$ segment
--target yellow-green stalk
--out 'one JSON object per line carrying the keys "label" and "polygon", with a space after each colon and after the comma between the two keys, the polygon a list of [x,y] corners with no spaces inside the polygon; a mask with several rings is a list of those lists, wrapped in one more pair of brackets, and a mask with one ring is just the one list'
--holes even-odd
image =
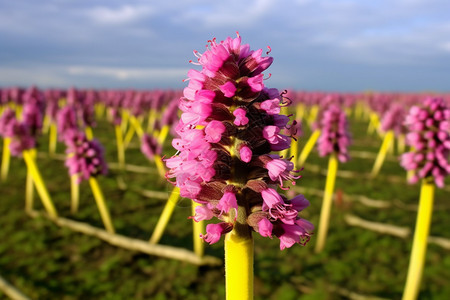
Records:
{"label": "yellow-green stalk", "polygon": [[131,115],[129,118],[129,122],[131,126],[129,126],[129,129],[124,139],[124,147],[127,148],[133,137],[135,132],[139,136],[137,137],[142,138],[144,131],[142,127],[142,118],[136,118],[135,116]]}
{"label": "yellow-green stalk", "polygon": [[129,115],[128,111],[123,109],[121,115],[121,128],[123,133],[127,132],[127,128],[129,124]]}
{"label": "yellow-green stalk", "polygon": [[125,149],[123,139],[123,134],[120,126],[119,125],[115,125],[115,130],[117,149],[117,154],[119,166],[121,170],[124,170],[125,168]]}
{"label": "yellow-green stalk", "polygon": [[75,174],[70,176],[71,186],[71,212],[72,214],[76,214],[78,212],[79,202],[79,190],[78,175]]}
{"label": "yellow-green stalk", "polygon": [[46,114],[45,116],[44,114],[42,129],[42,133],[47,134],[51,123],[52,123],[50,117]]}
{"label": "yellow-green stalk", "polygon": [[95,109],[96,119],[101,119],[103,117],[105,110],[106,107],[105,106],[103,103],[96,103],[95,105]]}
{"label": "yellow-green stalk", "polygon": [[354,107],[354,113],[355,119],[359,121],[362,120],[363,116],[363,110],[364,110],[361,100],[357,101],[355,106]]}
{"label": "yellow-green stalk", "polygon": [[[204,232],[205,228],[205,226],[204,221],[200,221],[198,222],[193,221],[193,243],[194,253],[196,253],[201,258],[204,254],[204,243],[200,236]],[[191,204],[192,209],[192,214],[194,217],[195,213],[195,209],[197,206],[201,206],[202,205],[196,202],[192,201],[192,206]]]}
{"label": "yellow-green stalk", "polygon": [[9,147],[11,142],[11,138],[7,137],[4,137],[3,142],[2,162],[1,163],[1,180],[4,181],[7,179],[9,170],[10,160],[11,155]]}
{"label": "yellow-green stalk", "polygon": [[88,126],[85,129],[85,133],[88,140],[92,140],[94,137],[92,129],[92,127]]}
{"label": "yellow-green stalk", "polygon": [[309,113],[307,120],[307,123],[311,129],[312,125],[316,119],[319,111],[319,106],[317,105],[313,105],[310,110]]}
{"label": "yellow-green stalk", "polygon": [[160,155],[156,154],[154,156],[154,161],[157,168],[158,172],[161,177],[165,178],[165,174],[166,172],[164,164]]}
{"label": "yellow-green stalk", "polygon": [[[293,156],[294,169],[296,169],[297,165],[298,153],[298,147],[299,141],[298,143],[298,138],[291,140],[290,152],[290,156]],[[301,122],[303,115],[303,106],[302,104],[298,104],[296,107],[295,118],[298,122]]]}
{"label": "yellow-green stalk", "polygon": [[142,127],[142,117],[137,118],[134,116],[130,116],[130,121],[132,126],[135,127],[135,130],[139,138],[142,138],[143,134],[144,136],[144,131]]}
{"label": "yellow-green stalk", "polygon": [[298,161],[298,165],[301,166],[303,165],[306,160],[321,134],[321,130],[317,129],[315,130],[314,130],[304,147],[301,152]]}
{"label": "yellow-green stalk", "polygon": [[26,212],[30,212],[33,210],[34,196],[34,186],[33,179],[31,173],[29,169],[27,169],[26,181],[25,194],[25,210]]}
{"label": "yellow-green stalk", "polygon": [[373,166],[370,176],[373,178],[377,176],[382,166],[389,148],[390,148],[395,136],[393,131],[389,129],[386,133],[379,151]]}
{"label": "yellow-green stalk", "polygon": [[102,221],[107,231],[111,233],[115,233],[115,230],[112,222],[108,208],[107,208],[103,193],[95,177],[90,177],[89,179],[89,183],[95,199],[97,206],[99,210]]}
{"label": "yellow-green stalk", "polygon": [[326,182],[324,196],[322,205],[321,210],[318,232],[316,247],[315,249],[316,253],[321,252],[324,248],[326,242],[327,234],[329,226],[329,222],[331,211],[332,201],[334,190],[335,182],[338,166],[338,162],[337,158],[335,154],[331,154],[329,160]]}
{"label": "yellow-green stalk", "polygon": [[26,150],[22,152],[25,161],[28,169],[30,171],[38,193],[45,209],[50,217],[54,218],[58,217],[58,215],[49,194],[47,190],[41,175],[38,169],[33,156],[33,149],[29,149],[31,150]]}
{"label": "yellow-green stalk", "polygon": [[157,139],[159,144],[162,145],[163,145],[167,136],[169,132],[170,127],[168,125],[164,125],[161,129],[161,130],[158,135]]}
{"label": "yellow-green stalk", "polygon": [[149,242],[153,244],[157,244],[160,240],[169,221],[171,216],[180,196],[180,191],[178,187],[174,187],[168,200],[167,201],[165,206],[152,235]]}
{"label": "yellow-green stalk", "polygon": [[[281,109],[280,113],[284,115],[288,115],[288,108],[286,106],[282,106]],[[280,152],[280,156],[286,158],[288,154],[289,148],[288,148],[286,149],[285,149]]]}
{"label": "yellow-green stalk", "polygon": [[245,207],[239,206],[238,211],[237,221],[232,231],[226,234],[225,239],[225,264],[226,298],[228,300],[232,300],[236,299],[243,300],[249,300],[253,299],[253,289],[254,273],[253,269],[254,259],[254,245],[252,235],[249,227],[246,222],[246,211]]}
{"label": "yellow-green stalk", "polygon": [[154,125],[156,120],[157,112],[154,108],[150,109],[148,119],[147,128],[147,132],[152,132],[154,128]]}
{"label": "yellow-green stalk", "polygon": [[435,185],[431,178],[426,178],[422,180],[420,195],[419,205],[414,236],[410,261],[405,288],[402,300],[413,300],[417,299],[419,293],[425,260],[426,256],[427,244],[433,208],[434,194]]}
{"label": "yellow-green stalk", "polygon": [[398,137],[397,144],[397,148],[398,154],[403,154],[405,151],[405,134],[400,134]]}
{"label": "yellow-green stalk", "polygon": [[370,115],[368,130],[367,129],[368,134],[372,134],[373,132],[377,131],[380,125],[380,121],[378,116],[375,112],[371,112]]}
{"label": "yellow-green stalk", "polygon": [[133,126],[129,126],[127,131],[123,140],[124,146],[126,148],[127,148],[133,137],[135,133],[135,127]]}
{"label": "yellow-green stalk", "polygon": [[57,141],[57,127],[55,123],[53,121],[50,125],[49,130],[49,153],[50,155],[54,155],[56,153]]}

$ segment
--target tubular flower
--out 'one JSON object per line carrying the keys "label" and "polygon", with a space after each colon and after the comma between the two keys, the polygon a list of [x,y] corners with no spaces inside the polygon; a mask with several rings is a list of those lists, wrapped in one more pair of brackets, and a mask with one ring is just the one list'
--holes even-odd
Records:
{"label": "tubular flower", "polygon": [[[280,115],[280,106],[286,103],[281,93],[276,89],[264,87],[263,72],[272,64],[273,58],[268,56],[262,56],[262,50],[252,51],[248,44],[241,44],[241,37],[229,38],[219,43],[214,39],[210,41],[204,53],[194,52],[198,60],[193,63],[202,66],[200,71],[192,69],[188,73],[189,83],[179,101],[179,108],[183,112],[176,128],[177,137],[171,143],[177,151],[176,155],[165,160],[169,170],[165,176],[169,179],[175,178],[173,184],[180,188],[180,195],[201,204],[192,218],[196,221],[217,217],[222,223],[207,225],[207,234],[200,236],[209,243],[214,243],[220,240],[221,236],[229,232],[238,224],[244,225],[266,237],[277,236],[280,240],[280,248],[283,249],[296,243],[303,244],[308,241],[312,230],[310,223],[299,218],[299,212],[309,204],[305,198],[288,200],[276,190],[277,183],[283,189],[283,181],[288,180],[292,182],[300,177],[294,175],[293,165],[290,161],[269,153],[286,149],[290,147],[289,116]],[[238,210],[247,212],[244,217],[238,214]]]}
{"label": "tubular flower", "polygon": [[397,135],[404,134],[406,131],[406,127],[405,129],[404,123],[406,115],[406,112],[403,106],[399,104],[394,104],[391,108],[386,111],[381,121],[381,128],[385,133],[389,130],[393,130],[396,136]]}
{"label": "tubular flower", "polygon": [[3,113],[0,119],[0,136],[11,138],[11,142],[9,146],[12,155],[18,157],[22,155],[22,151],[30,149],[35,147],[36,143],[36,139],[32,132],[31,128],[27,123],[18,121],[16,118],[16,114],[12,109],[7,108]]}
{"label": "tubular flower", "polygon": [[69,135],[69,139],[72,135],[72,132],[78,128],[77,120],[77,116],[75,108],[72,106],[68,105],[59,110],[57,114],[57,127],[60,141],[64,141],[65,139],[67,134]]}
{"label": "tubular flower", "polygon": [[424,106],[412,106],[405,120],[405,124],[409,127],[409,132],[406,137],[407,144],[412,147],[411,151],[406,153],[401,156],[401,164],[407,171],[413,171],[413,175],[409,180],[410,183],[416,183],[421,178],[432,176],[437,186],[444,187],[444,177],[450,174],[450,163],[448,159],[450,154],[450,108],[446,106],[445,101],[441,98],[427,98],[424,102]]}
{"label": "tubular flower", "polygon": [[91,176],[104,175],[107,173],[107,166],[104,157],[104,150],[100,143],[96,139],[88,140],[83,132],[76,130],[67,131],[65,141],[67,148],[66,152],[68,155],[65,164],[68,167],[70,175],[77,175],[80,183],[83,179],[88,180]]}
{"label": "tubular flower", "polygon": [[340,162],[345,162],[349,160],[349,157],[347,148],[351,142],[350,134],[348,130],[348,122],[344,112],[336,105],[331,105],[323,114],[321,121],[321,134],[318,140],[318,150],[320,156],[325,156],[335,152]]}

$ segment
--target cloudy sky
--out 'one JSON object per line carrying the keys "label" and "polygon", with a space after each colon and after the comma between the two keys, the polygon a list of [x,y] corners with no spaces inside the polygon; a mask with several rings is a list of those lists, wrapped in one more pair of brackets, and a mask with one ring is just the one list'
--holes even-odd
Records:
{"label": "cloudy sky", "polygon": [[310,90],[347,91],[379,90],[386,91],[450,91],[450,0],[266,0],[228,1],[186,0],[130,0],[126,1],[112,0],[0,0],[0,86],[36,84],[41,87],[66,87],[70,86],[104,88],[182,88],[189,68],[196,67],[188,63],[194,49],[202,52],[208,39],[215,37],[222,40],[239,32],[244,43],[249,43],[252,49],[271,47],[274,62],[268,71],[273,75],[265,84],[270,87]]}

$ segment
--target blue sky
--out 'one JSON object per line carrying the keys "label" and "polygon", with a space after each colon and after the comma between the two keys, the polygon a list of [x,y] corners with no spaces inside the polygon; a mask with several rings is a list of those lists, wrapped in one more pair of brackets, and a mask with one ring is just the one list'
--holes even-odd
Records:
{"label": "blue sky", "polygon": [[225,1],[181,0],[156,1],[80,0],[2,0],[0,4],[0,86],[36,84],[41,87],[144,88],[182,88],[189,69],[195,66],[189,64],[194,49],[202,52],[208,39],[215,37],[220,41],[239,32],[244,43],[249,43],[252,49],[271,47],[274,62],[268,71],[273,75],[265,84],[270,87],[333,91],[360,91],[369,90],[392,91],[450,91],[450,0],[381,0],[377,1],[353,0],[250,0],[246,1],[230,0]]}

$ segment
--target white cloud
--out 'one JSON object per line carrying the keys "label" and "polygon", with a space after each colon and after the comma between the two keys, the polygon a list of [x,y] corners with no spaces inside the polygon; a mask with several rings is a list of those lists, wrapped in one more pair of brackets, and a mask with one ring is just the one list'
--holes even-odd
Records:
{"label": "white cloud", "polygon": [[194,21],[208,27],[221,27],[232,26],[237,28],[248,25],[256,24],[260,22],[264,16],[270,14],[272,7],[277,3],[272,0],[256,0],[245,2],[245,5],[242,1],[234,0],[229,1],[224,1],[204,3],[200,3],[196,5],[192,5],[185,10],[180,12],[180,15],[176,16],[175,22],[190,22]]}
{"label": "white cloud", "polygon": [[441,44],[441,48],[445,51],[450,53],[450,41],[446,41],[448,42],[444,42]]}
{"label": "white cloud", "polygon": [[103,6],[90,9],[86,14],[95,22],[106,24],[122,24],[132,22],[148,16],[153,13],[152,9],[148,6],[134,5],[136,6],[128,5],[124,5],[117,8],[112,8]]}
{"label": "white cloud", "polygon": [[70,86],[71,84],[70,80],[64,77],[59,69],[47,66],[37,67],[25,66],[27,67],[2,67],[0,70],[0,81],[3,86],[17,86],[15,85],[26,86],[34,85],[41,86]]}
{"label": "white cloud", "polygon": [[170,80],[179,81],[187,77],[188,69],[182,68],[123,68],[111,67],[89,66],[70,66],[66,68],[67,73],[71,75],[86,75],[98,77],[107,77],[122,81],[133,80]]}

